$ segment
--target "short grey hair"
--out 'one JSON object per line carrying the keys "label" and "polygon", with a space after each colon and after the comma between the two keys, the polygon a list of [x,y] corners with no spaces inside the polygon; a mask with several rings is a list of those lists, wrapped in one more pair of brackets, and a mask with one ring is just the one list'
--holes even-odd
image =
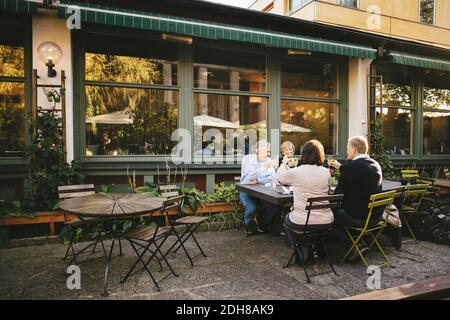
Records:
{"label": "short grey hair", "polygon": [[369,148],[367,139],[363,136],[355,136],[348,139],[348,145],[352,147],[360,154],[365,154],[367,153]]}
{"label": "short grey hair", "polygon": [[270,148],[270,143],[266,140],[261,140],[257,142],[254,146],[254,152],[257,152],[259,148],[264,147],[268,148],[269,150]]}

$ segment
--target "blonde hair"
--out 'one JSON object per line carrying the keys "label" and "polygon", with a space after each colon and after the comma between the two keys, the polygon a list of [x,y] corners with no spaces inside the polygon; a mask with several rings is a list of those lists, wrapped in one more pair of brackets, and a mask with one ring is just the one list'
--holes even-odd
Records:
{"label": "blonde hair", "polygon": [[368,151],[368,143],[367,139],[363,136],[355,136],[348,139],[348,145],[355,149],[357,153],[362,154],[366,154]]}
{"label": "blonde hair", "polygon": [[294,144],[290,141],[284,141],[280,146],[280,152],[282,153],[285,148],[289,146],[291,146],[293,149],[295,153],[295,148]]}

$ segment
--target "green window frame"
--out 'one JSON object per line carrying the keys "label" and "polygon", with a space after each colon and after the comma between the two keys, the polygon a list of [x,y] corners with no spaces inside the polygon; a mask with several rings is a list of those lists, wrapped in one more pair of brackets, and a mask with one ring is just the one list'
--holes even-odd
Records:
{"label": "green window frame", "polygon": [[[27,16],[24,16],[17,19],[12,19],[4,24],[3,25],[3,20],[0,24],[0,29],[4,30],[6,26],[13,29],[15,33],[19,29],[23,40],[17,46],[22,47],[24,51],[24,73],[23,77],[0,76],[0,82],[22,83],[24,86],[24,101],[25,105],[24,112],[24,117],[27,117],[31,111],[31,71],[32,67],[31,62],[32,51],[31,34],[31,18]],[[20,171],[25,171],[27,161],[23,159],[24,152],[19,155],[8,157],[0,157],[0,165],[18,165],[21,167]],[[29,125],[25,118],[24,120],[25,126],[24,125],[25,135],[25,146],[30,145],[31,141],[31,137],[29,134]],[[4,43],[8,45],[8,41],[2,41],[2,37],[0,37],[0,44]],[[5,173],[7,176],[9,173]]]}
{"label": "green window frame", "polygon": [[[331,156],[341,159],[345,159],[346,155],[345,147],[348,136],[348,59],[334,56],[331,57],[326,55],[314,54],[314,57],[298,57],[294,58],[286,55],[281,56],[281,59],[297,59],[299,62],[329,64],[336,66],[336,87],[335,92],[336,96],[332,98],[319,97],[319,98],[302,95],[283,95],[281,92],[281,82],[280,84],[279,123],[279,128],[281,131],[281,109],[282,101],[294,101],[308,103],[328,104],[336,106],[337,115],[336,132],[336,149],[333,155],[329,154]],[[280,83],[282,70],[280,64]],[[283,142],[280,135],[280,144]],[[297,155],[300,150],[296,150]]]}
{"label": "green window frame", "polygon": [[[267,128],[280,129],[281,87],[281,72],[280,68],[281,58],[286,56],[286,51],[272,48],[256,47],[244,44],[232,44],[220,43],[213,40],[196,38],[193,45],[178,44],[178,81],[177,88],[179,92],[179,106],[178,127],[193,133],[194,127],[193,119],[194,113],[194,94],[214,94],[230,96],[255,97],[267,99]],[[196,46],[236,51],[246,53],[258,53],[266,55],[266,91],[262,93],[255,93],[244,91],[220,90],[194,87],[194,50]],[[127,30],[102,26],[90,25],[88,29],[72,31],[72,53],[74,61],[74,149],[75,161],[82,163],[84,168],[95,170],[108,167],[115,168],[123,163],[135,163],[139,167],[144,162],[157,164],[165,162],[168,157],[139,155],[127,156],[85,156],[85,92],[84,87],[85,83],[84,74],[85,35],[89,33],[106,34],[119,34],[144,40],[161,40],[161,34],[148,32],[142,33],[136,30]],[[338,123],[338,158],[345,158],[345,150],[340,146],[345,146],[348,134],[348,58],[334,55],[315,53],[313,60],[332,62],[338,66],[338,99],[317,99],[305,97],[301,100],[339,104]],[[271,143],[273,155],[278,153],[280,141],[273,141],[269,131],[266,139]],[[234,162],[230,168],[238,168],[240,157],[238,157],[238,163]],[[191,151],[192,162],[196,164],[194,156],[194,147]],[[221,164],[210,167],[215,169],[220,170]],[[223,158],[223,163],[228,165],[227,159]],[[192,146],[194,145],[193,134],[191,134]]]}
{"label": "green window frame", "polygon": [[[177,128],[181,128],[183,123],[181,108],[181,97],[182,95],[180,83],[180,48],[176,45],[176,60],[178,68],[178,78],[175,84],[170,85],[162,84],[131,83],[115,82],[106,82],[90,80],[86,80],[85,67],[85,55],[88,51],[86,45],[88,36],[102,35],[105,29],[94,25],[90,30],[72,31],[72,51],[74,62],[74,105],[80,108],[74,108],[74,148],[75,160],[88,163],[93,162],[164,162],[171,154],[151,155],[138,154],[134,155],[98,155],[86,156],[86,120],[85,116],[86,112],[86,86],[114,87],[115,88],[152,90],[171,91],[178,94],[178,103]],[[122,37],[128,37],[142,41],[161,41],[161,37],[148,32],[144,35],[134,31],[130,32],[119,30],[113,34]]]}

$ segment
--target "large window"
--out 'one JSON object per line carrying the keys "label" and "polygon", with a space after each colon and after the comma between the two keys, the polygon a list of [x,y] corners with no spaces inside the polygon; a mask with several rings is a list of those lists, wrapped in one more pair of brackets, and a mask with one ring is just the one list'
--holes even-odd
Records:
{"label": "large window", "polygon": [[424,82],[423,103],[423,151],[425,155],[450,155],[450,73],[440,72],[430,72],[425,78]]}
{"label": "large window", "polygon": [[202,47],[196,47],[194,53],[194,156],[214,156],[226,154],[231,155],[242,155],[249,152],[249,143],[245,138],[246,130],[251,129],[256,134],[256,138],[266,138],[267,105],[268,101],[266,94],[266,56],[261,54],[236,52]]}
{"label": "large window", "polygon": [[293,142],[296,148],[296,154],[300,153],[305,142],[311,139],[319,139],[324,145],[326,154],[332,155],[338,153],[337,147],[338,135],[338,116],[340,103],[336,102],[330,103],[330,99],[334,100],[338,99],[337,65],[328,63],[301,60],[292,58],[293,59],[283,59],[281,65],[281,93],[282,97],[281,106],[281,141],[289,141]]}
{"label": "large window", "polygon": [[110,39],[103,37],[99,39],[90,39],[87,43],[85,58],[85,88],[86,98],[85,121],[86,134],[85,136],[86,156],[105,155],[112,156],[135,155],[169,155],[175,143],[171,141],[171,134],[177,128],[178,118],[178,109],[177,68],[177,51],[176,46],[167,43],[148,41],[117,39]]}
{"label": "large window", "polygon": [[421,23],[432,24],[434,24],[435,6],[435,1],[433,0],[419,0],[420,2],[420,10],[419,19]]}
{"label": "large window", "polygon": [[23,40],[23,34],[17,37],[19,39],[12,39],[12,35],[17,34],[17,30],[8,30],[8,27],[1,26],[2,30],[2,36],[9,37],[6,41],[2,42],[2,38],[0,38],[0,157],[20,157],[24,150],[26,133],[25,120],[26,113],[25,106],[25,67],[24,48],[22,44]]}
{"label": "large window", "polygon": [[383,116],[383,131],[385,138],[385,142],[384,146],[387,153],[394,156],[405,156],[413,154],[413,122],[416,106],[413,105],[412,96],[411,75],[410,70],[389,65],[380,65],[376,71],[383,76],[383,86],[378,83],[376,94],[376,104],[378,107],[373,111],[372,116]]}

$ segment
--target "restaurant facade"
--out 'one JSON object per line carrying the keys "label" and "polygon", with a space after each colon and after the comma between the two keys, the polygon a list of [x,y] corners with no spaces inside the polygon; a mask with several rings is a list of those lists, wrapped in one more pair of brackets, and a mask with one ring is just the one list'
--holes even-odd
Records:
{"label": "restaurant facade", "polygon": [[[5,198],[22,199],[27,185],[28,166],[23,157],[24,147],[31,142],[26,116],[36,108],[48,105],[44,92],[64,83],[64,136],[68,162],[74,161],[86,177],[86,183],[127,185],[129,176],[134,174],[137,185],[166,178],[168,171],[187,170],[186,184],[211,192],[215,183],[232,180],[240,171],[239,160],[251,150],[253,138],[271,141],[272,154],[277,156],[281,141],[293,141],[298,155],[305,141],[315,138],[323,143],[327,155],[342,160],[346,155],[346,140],[353,135],[370,135],[369,124],[375,115],[384,114],[385,149],[397,166],[417,165],[430,167],[450,165],[450,49],[260,12],[191,0],[147,1],[64,1],[44,3],[21,0],[0,0],[0,192]],[[182,164],[173,164],[173,150],[181,146],[186,147],[176,155]],[[44,55],[53,52],[51,61]]]}

